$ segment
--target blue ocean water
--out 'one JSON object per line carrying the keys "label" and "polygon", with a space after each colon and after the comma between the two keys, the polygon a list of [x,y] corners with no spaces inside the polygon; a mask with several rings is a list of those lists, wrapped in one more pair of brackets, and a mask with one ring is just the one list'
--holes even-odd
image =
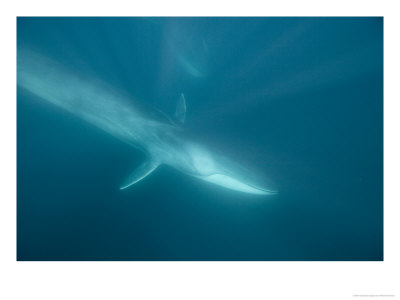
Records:
{"label": "blue ocean water", "polygon": [[185,130],[192,138],[256,170],[270,186],[279,191],[277,196],[259,196],[233,191],[187,176],[164,165],[128,190],[119,190],[120,183],[145,159],[143,154],[77,117],[18,87],[17,108],[17,260],[350,260],[383,260],[383,18],[21,18],[17,20],[17,51],[29,49],[56,61],[77,73],[100,80],[150,106],[173,116],[179,95],[184,92],[187,103]]}

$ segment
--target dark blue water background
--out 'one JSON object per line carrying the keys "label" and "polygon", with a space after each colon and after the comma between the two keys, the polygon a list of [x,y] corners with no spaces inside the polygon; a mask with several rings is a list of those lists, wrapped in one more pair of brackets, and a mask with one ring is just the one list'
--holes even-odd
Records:
{"label": "dark blue water background", "polygon": [[144,158],[142,154],[80,119],[19,88],[17,103],[17,260],[383,260],[383,18],[17,18],[17,49],[31,49],[57,61],[78,73],[100,79],[144,102],[172,115],[180,92],[185,94],[188,108],[185,131],[200,142],[258,170],[280,194],[272,197],[261,197],[228,190],[187,176],[167,167],[162,167],[129,190],[120,191],[119,187],[126,177]]}

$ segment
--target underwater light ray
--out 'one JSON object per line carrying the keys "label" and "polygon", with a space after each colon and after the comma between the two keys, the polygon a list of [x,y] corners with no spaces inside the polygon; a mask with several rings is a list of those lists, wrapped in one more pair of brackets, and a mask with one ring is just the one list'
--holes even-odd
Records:
{"label": "underwater light ray", "polygon": [[[277,78],[268,82],[268,84],[252,91],[248,92],[244,95],[235,99],[228,99],[231,101],[226,105],[221,103],[212,107],[206,107],[207,111],[210,117],[219,115],[230,116],[242,113],[243,106],[250,110],[253,109],[259,105],[286,97],[312,90],[325,88],[365,76],[372,74],[380,67],[376,64],[369,62],[370,53],[377,50],[376,46],[373,44],[354,49],[338,57],[331,58],[323,63],[302,70],[284,78]],[[355,65],[351,70],[346,67],[350,65]],[[203,113],[200,110],[199,114]]]}

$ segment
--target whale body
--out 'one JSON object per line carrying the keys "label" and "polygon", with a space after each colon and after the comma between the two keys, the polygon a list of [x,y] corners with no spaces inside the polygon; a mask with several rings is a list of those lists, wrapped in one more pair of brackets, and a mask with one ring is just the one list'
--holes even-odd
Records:
{"label": "whale body", "polygon": [[251,173],[226,157],[214,153],[203,146],[185,138],[179,123],[185,122],[186,104],[184,94],[179,97],[176,115],[178,122],[171,122],[167,120],[160,120],[147,112],[131,97],[97,79],[80,76],[79,72],[70,70],[61,64],[38,53],[26,50],[19,50],[17,60],[17,85],[40,98],[69,112],[133,147],[142,151],[146,154],[146,160],[132,172],[119,188],[125,189],[145,178],[163,164],[170,166],[183,173],[208,182],[233,190],[250,194],[267,195],[274,195],[276,191],[256,185],[249,179]]}

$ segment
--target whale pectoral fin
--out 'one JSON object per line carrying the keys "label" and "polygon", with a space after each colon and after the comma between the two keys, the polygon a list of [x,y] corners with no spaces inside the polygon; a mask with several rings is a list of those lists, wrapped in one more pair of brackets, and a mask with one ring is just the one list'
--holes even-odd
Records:
{"label": "whale pectoral fin", "polygon": [[181,123],[183,123],[185,122],[186,114],[186,102],[185,97],[183,93],[182,92],[178,100],[175,113],[175,119]]}
{"label": "whale pectoral fin", "polygon": [[131,173],[121,186],[120,189],[125,189],[143,179],[153,172],[159,165],[159,163],[153,160],[146,160],[137,168]]}

